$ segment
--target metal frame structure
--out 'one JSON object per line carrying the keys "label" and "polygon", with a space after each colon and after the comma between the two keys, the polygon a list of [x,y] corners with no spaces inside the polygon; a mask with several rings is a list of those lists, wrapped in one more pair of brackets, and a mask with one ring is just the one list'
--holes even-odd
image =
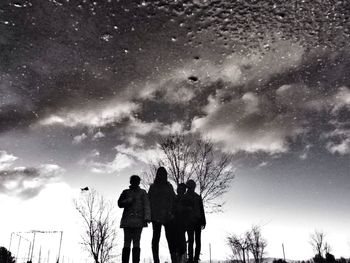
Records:
{"label": "metal frame structure", "polygon": [[[23,239],[29,242],[29,249],[27,258],[27,262],[32,262],[33,258],[34,248],[35,244],[36,234],[60,234],[58,253],[56,261],[56,263],[60,262],[61,251],[63,235],[63,231],[47,231],[35,230],[31,230],[33,231],[19,232],[12,232],[10,237],[9,250],[8,248],[9,252],[11,248],[13,235],[15,235],[19,237],[18,248],[17,246],[16,257],[16,261],[17,261],[19,249],[20,249],[21,240]],[[21,234],[32,234],[33,236],[31,241],[22,236]]]}

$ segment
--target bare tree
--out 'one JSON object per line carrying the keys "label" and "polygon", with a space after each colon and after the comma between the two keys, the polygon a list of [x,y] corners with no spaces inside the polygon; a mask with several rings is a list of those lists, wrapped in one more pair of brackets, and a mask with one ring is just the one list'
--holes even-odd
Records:
{"label": "bare tree", "polygon": [[325,242],[324,249],[324,251],[326,255],[331,253],[331,249],[332,251],[330,244],[327,242]]}
{"label": "bare tree", "polygon": [[115,222],[113,216],[113,206],[94,190],[91,190],[79,199],[74,201],[75,207],[83,219],[84,233],[82,236],[82,244],[93,258],[95,263],[106,263],[110,262],[113,256],[112,254],[116,244],[116,237]]}
{"label": "bare tree", "polygon": [[227,242],[232,252],[232,261],[239,261],[243,263],[249,262],[249,242],[247,238],[247,233],[242,236],[238,236],[234,234],[232,235],[227,237]]}
{"label": "bare tree", "polygon": [[159,147],[164,156],[150,165],[150,171],[143,174],[144,181],[148,184],[154,179],[156,167],[165,166],[169,173],[169,179],[176,184],[183,183],[192,178],[199,187],[199,193],[203,199],[204,205],[214,211],[219,210],[223,203],[218,201],[219,197],[226,193],[230,186],[230,184],[234,177],[234,169],[232,165],[232,156],[221,152],[215,149],[213,143],[208,140],[202,140],[188,135],[177,134],[167,136],[160,142]]}
{"label": "bare tree", "polygon": [[261,232],[261,228],[258,226],[253,226],[251,230],[248,234],[247,237],[249,244],[249,250],[253,256],[254,258],[255,263],[262,263],[265,252],[265,249],[267,245],[267,241],[263,238]]}
{"label": "bare tree", "polygon": [[326,243],[325,238],[325,234],[321,231],[319,231],[315,230],[315,231],[310,237],[310,243],[312,246],[316,254],[317,255],[323,257],[324,252],[325,252],[330,249],[330,246]]}
{"label": "bare tree", "polygon": [[210,205],[213,207],[221,207],[223,203],[219,203],[217,200],[220,196],[228,191],[231,182],[234,178],[234,169],[232,165],[232,159],[231,155],[230,155],[215,151],[213,143],[208,140],[205,141],[201,140],[196,140],[195,150],[196,154],[195,161],[195,166],[193,178],[199,185],[199,190],[204,202],[208,205]]}

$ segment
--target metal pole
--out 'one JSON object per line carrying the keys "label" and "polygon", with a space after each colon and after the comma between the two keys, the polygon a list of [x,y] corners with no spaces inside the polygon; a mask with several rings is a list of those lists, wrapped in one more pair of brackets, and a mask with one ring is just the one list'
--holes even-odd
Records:
{"label": "metal pole", "polygon": [[286,262],[285,254],[285,250],[284,245],[282,242],[282,247],[284,260]]}
{"label": "metal pole", "polygon": [[12,242],[13,232],[11,232],[10,239],[10,241],[8,249],[10,252]]}
{"label": "metal pole", "polygon": [[60,241],[59,246],[58,256],[57,259],[57,263],[59,263],[61,250],[62,241],[63,231],[61,231]]}
{"label": "metal pole", "polygon": [[20,248],[21,238],[23,237],[19,236],[18,248],[17,249],[15,261],[17,262],[19,250]]}
{"label": "metal pole", "polygon": [[209,243],[209,251],[210,263],[212,262],[211,259],[211,243]]}
{"label": "metal pole", "polygon": [[32,248],[30,260],[32,263],[34,248],[35,242],[35,238],[36,232],[33,232],[33,237]]}
{"label": "metal pole", "polygon": [[39,254],[39,258],[38,263],[41,263],[41,245],[40,247]]}
{"label": "metal pole", "polygon": [[[13,231],[12,233],[11,231],[10,240],[8,251],[10,252],[12,240],[13,235]],[[7,262],[9,260],[8,258]]]}
{"label": "metal pole", "polygon": [[30,260],[30,256],[31,248],[32,243],[30,241],[28,253],[27,260],[28,262]]}

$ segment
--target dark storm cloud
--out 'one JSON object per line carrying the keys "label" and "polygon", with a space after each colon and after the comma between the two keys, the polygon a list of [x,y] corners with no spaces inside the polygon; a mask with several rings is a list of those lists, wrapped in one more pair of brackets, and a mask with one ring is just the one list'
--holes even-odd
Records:
{"label": "dark storm cloud", "polygon": [[119,3],[72,2],[66,2],[58,4],[58,1],[19,2],[14,4],[10,1],[2,1],[0,8],[1,51],[0,79],[10,79],[9,83],[2,80],[2,94],[11,90],[13,95],[8,95],[7,104],[1,103],[0,121],[1,131],[13,128],[27,127],[36,120],[60,109],[89,105],[93,105],[98,101],[103,101],[119,94],[131,81],[143,76],[154,68],[139,66],[144,59],[150,60],[150,52],[143,53],[142,49],[143,41],[140,32],[144,33],[149,23],[138,23],[137,19],[143,18],[147,14],[143,10],[138,17],[131,17],[129,11],[138,12],[136,3],[123,4]]}
{"label": "dark storm cloud", "polygon": [[[157,137],[176,131],[194,131],[205,137],[210,137],[224,150],[236,153],[240,151],[255,153],[260,151],[274,154],[288,151],[297,137],[313,134],[307,144],[323,144],[332,152],[347,153],[347,150],[336,151],[339,144],[347,144],[347,133],[342,132],[342,140],[334,145],[329,141],[335,137],[329,135],[335,128],[330,123],[339,116],[339,109],[346,109],[349,103],[347,97],[349,92],[350,80],[346,73],[349,69],[349,52],[345,51],[336,53],[322,50],[313,53],[307,52],[299,46],[285,41],[272,45],[273,51],[261,54],[237,55],[229,57],[221,64],[210,61],[191,61],[167,74],[160,74],[159,78],[132,89],[124,102],[102,103],[99,107],[83,108],[74,108],[54,113],[39,122],[42,126],[61,125],[73,128],[85,127],[92,129],[88,134],[78,133],[72,142],[92,141],[95,133],[102,131],[107,140],[114,128],[113,134],[126,143],[152,141]],[[196,84],[191,80],[191,76],[196,76]]]}
{"label": "dark storm cloud", "polygon": [[[46,1],[13,3],[5,0],[1,5],[1,44],[0,88],[6,99],[0,100],[0,132],[15,128],[34,127],[63,126],[70,129],[72,143],[77,146],[85,143],[100,144],[106,147],[117,139],[130,143],[150,141],[176,127],[197,132],[203,136],[215,135],[218,145],[234,145],[229,150],[234,152],[242,150],[250,152],[263,151],[274,153],[287,151],[291,140],[310,131],[310,127],[323,120],[328,133],[332,131],[331,119],[338,117],[330,114],[337,101],[334,97],[342,86],[349,87],[349,54],[346,50],[331,52],[336,43],[327,52],[321,48],[312,54],[307,51],[307,44],[320,43],[322,39],[311,38],[319,28],[318,20],[324,9],[322,4],[312,5],[312,14],[305,15],[309,2],[305,1],[301,4],[302,12],[294,19],[298,24],[287,23],[293,14],[288,4],[275,4],[269,0],[259,6],[252,4],[200,1],[172,3],[165,1],[150,2],[124,1],[106,1],[102,2],[84,1]],[[264,33],[294,40],[274,43],[268,36],[262,41],[263,51],[256,44]],[[343,16],[343,1],[339,2],[331,11]],[[207,37],[215,38],[215,42],[207,40],[205,46],[197,43]],[[247,17],[257,17],[257,7],[261,20],[251,21]],[[334,16],[334,25],[346,20]],[[300,38],[303,45],[291,43]],[[309,22],[302,20],[302,16],[312,18]],[[250,44],[239,52],[245,41]],[[331,40],[338,40],[341,47],[341,36]],[[332,35],[327,31],[325,41]],[[95,137],[100,130],[104,136]],[[225,134],[214,134],[218,129]],[[302,27],[311,23],[311,28]],[[278,26],[281,32],[273,31]],[[247,20],[252,26],[246,27]]]}
{"label": "dark storm cloud", "polygon": [[[165,77],[161,81],[148,84],[141,93],[145,100],[141,103],[141,112],[137,115],[148,122],[156,120],[167,124],[175,121],[192,122],[192,131],[210,137],[228,151],[236,152],[241,150],[251,152],[263,151],[271,153],[286,152],[298,136],[313,134],[311,144],[319,144],[324,131],[331,128],[330,122],[339,117],[337,109],[345,109],[345,116],[349,114],[346,110],[349,104],[349,93],[350,79],[347,73],[350,68],[349,52],[347,50],[336,52],[321,49],[313,52],[308,52],[296,45],[292,45],[288,42],[271,45],[273,50],[264,54],[242,55],[236,55],[226,59],[222,64],[215,64],[210,61],[188,63]],[[196,84],[191,83],[191,76],[196,76]],[[348,133],[342,132],[343,138]]]}
{"label": "dark storm cloud", "polygon": [[[282,69],[271,74],[267,74],[258,78],[248,78],[246,84],[240,89],[230,88],[225,90],[219,89],[214,96],[210,97],[208,105],[204,109],[204,116],[195,118],[193,122],[193,128],[204,136],[208,136],[221,145],[227,151],[236,152],[241,150],[251,152],[263,151],[273,153],[286,152],[297,136],[304,136],[308,133],[314,134],[311,144],[320,144],[320,138],[323,134],[322,130],[313,129],[321,122],[325,122],[323,129],[327,128],[327,123],[339,116],[334,113],[336,108],[348,107],[350,101],[344,102],[344,97],[349,96],[350,92],[349,88],[350,80],[346,72],[349,70],[349,52],[334,54],[326,54],[313,58],[305,54],[298,67]],[[276,65],[281,57],[276,57]],[[253,65],[252,70],[260,70]],[[267,68],[272,64],[266,64]]]}

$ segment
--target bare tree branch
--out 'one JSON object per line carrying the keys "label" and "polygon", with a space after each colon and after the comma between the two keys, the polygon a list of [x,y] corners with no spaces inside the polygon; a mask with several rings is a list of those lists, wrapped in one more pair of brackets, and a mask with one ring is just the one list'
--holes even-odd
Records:
{"label": "bare tree branch", "polygon": [[250,252],[253,256],[255,263],[261,263],[263,262],[263,258],[265,254],[265,249],[267,245],[267,241],[263,238],[261,232],[261,228],[258,226],[253,226],[249,233],[248,231],[247,233],[247,237],[249,244],[249,250]]}
{"label": "bare tree branch", "polygon": [[232,235],[227,237],[227,243],[231,249],[232,253],[232,261],[239,261],[243,263],[245,263],[249,262],[249,242],[247,238],[247,235],[245,234],[242,236],[238,236],[234,234]]}
{"label": "bare tree branch", "polygon": [[314,251],[318,256],[323,257],[323,254],[328,252],[328,253],[330,252],[330,248],[329,244],[325,241],[325,238],[326,236],[324,232],[315,230],[315,231],[310,237],[310,243],[314,250]]}
{"label": "bare tree branch", "polygon": [[183,183],[192,178],[198,186],[199,192],[203,199],[203,202],[208,211],[220,211],[223,203],[218,200],[223,194],[227,192],[234,177],[234,169],[231,156],[215,150],[213,143],[208,140],[202,140],[189,135],[177,134],[172,134],[164,138],[159,144],[159,146],[165,157],[150,164],[150,170],[143,174],[143,183],[146,188],[152,183],[155,177],[155,172],[158,166],[164,166],[168,170],[169,176],[169,180],[176,184]]}
{"label": "bare tree branch", "polygon": [[84,230],[82,237],[82,244],[88,251],[94,260],[95,263],[107,263],[111,261],[113,257],[113,253],[116,243],[116,237],[115,222],[113,216],[112,217],[113,206],[108,202],[94,190],[90,190],[86,195],[82,196],[79,200],[75,200],[74,203],[76,209],[82,218]]}

